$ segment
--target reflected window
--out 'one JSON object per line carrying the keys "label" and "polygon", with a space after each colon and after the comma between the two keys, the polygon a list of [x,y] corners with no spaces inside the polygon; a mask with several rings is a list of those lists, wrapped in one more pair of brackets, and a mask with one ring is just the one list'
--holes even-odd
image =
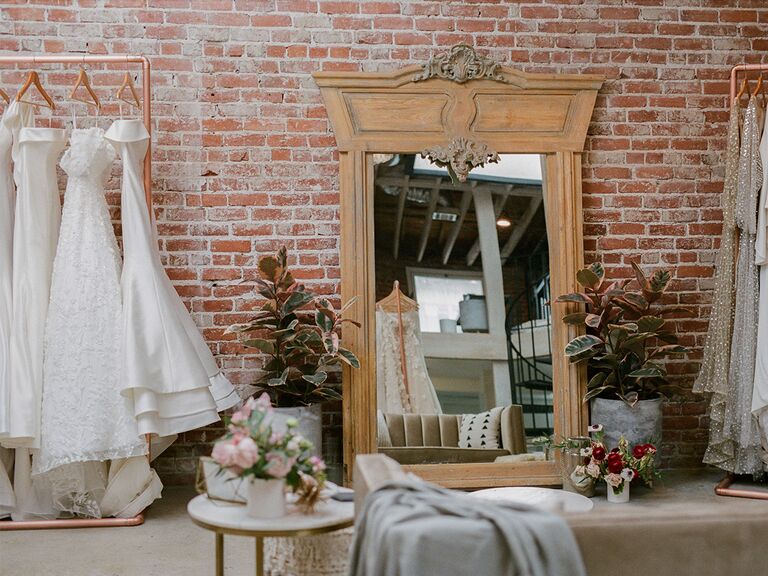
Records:
{"label": "reflected window", "polygon": [[[482,273],[472,273],[468,272],[452,274],[447,274],[443,271],[415,270],[410,268],[409,272],[415,297],[419,305],[419,319],[422,332],[462,332],[461,327],[455,324],[460,319],[460,303],[467,296],[484,297]],[[441,328],[441,320],[444,321]]]}

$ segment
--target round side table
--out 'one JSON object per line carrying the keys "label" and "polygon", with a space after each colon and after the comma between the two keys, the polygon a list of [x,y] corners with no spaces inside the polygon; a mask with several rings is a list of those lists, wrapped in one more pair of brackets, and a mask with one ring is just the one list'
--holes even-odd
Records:
{"label": "round side table", "polygon": [[189,502],[186,510],[194,523],[203,528],[214,532],[216,545],[216,576],[224,576],[224,535],[249,536],[255,538],[255,552],[256,576],[264,576],[263,538],[268,537],[299,537],[323,534],[352,526],[354,522],[354,505],[350,502],[341,502],[329,499],[319,504],[312,514],[304,514],[291,505],[288,506],[288,515],[274,519],[258,519],[247,516],[245,505],[211,500],[205,495],[199,495]]}

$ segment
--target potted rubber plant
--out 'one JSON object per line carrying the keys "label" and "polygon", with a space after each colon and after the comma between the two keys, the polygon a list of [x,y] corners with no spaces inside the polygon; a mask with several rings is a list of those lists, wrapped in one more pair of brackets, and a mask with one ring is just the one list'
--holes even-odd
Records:
{"label": "potted rubber plant", "polygon": [[359,327],[359,323],[342,316],[354,299],[337,311],[328,298],[320,297],[295,280],[287,264],[288,256],[286,247],[281,247],[276,254],[261,257],[258,264],[259,277],[256,281],[256,290],[265,300],[250,322],[232,326],[227,330],[238,334],[244,346],[261,352],[266,358],[263,367],[264,375],[256,382],[257,396],[266,393],[275,407],[274,416],[276,420],[285,422],[290,418],[295,418],[303,435],[319,449],[322,445],[322,403],[331,400],[341,400],[339,386],[328,379],[330,370],[343,364],[358,369],[360,365],[356,355],[341,345],[341,330],[343,325],[350,324]]}
{"label": "potted rubber plant", "polygon": [[683,307],[665,305],[660,302],[672,276],[668,270],[658,270],[648,277],[636,263],[632,263],[635,278],[607,281],[604,268],[599,262],[577,272],[576,278],[583,291],[558,296],[555,302],[573,302],[585,305],[585,310],[566,314],[562,319],[567,325],[585,326],[585,333],[574,338],[565,346],[565,354],[571,363],[587,363],[588,382],[584,402],[591,402],[591,419],[604,425],[607,444],[616,446],[622,436],[631,444],[653,441],[658,444],[661,440],[662,400],[678,390],[668,380],[666,360],[670,355],[685,355],[689,350],[678,343],[673,324],[666,320],[670,314],[689,311]]}

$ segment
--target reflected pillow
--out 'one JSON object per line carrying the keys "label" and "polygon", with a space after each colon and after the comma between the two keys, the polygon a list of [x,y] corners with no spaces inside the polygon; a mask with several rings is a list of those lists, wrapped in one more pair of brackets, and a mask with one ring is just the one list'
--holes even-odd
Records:
{"label": "reflected pillow", "polygon": [[392,447],[392,442],[390,433],[383,413],[381,410],[377,410],[377,446],[383,448],[388,447]]}
{"label": "reflected pillow", "polygon": [[477,414],[463,414],[459,434],[459,448],[497,449],[501,448],[500,435],[502,407],[497,407],[488,411]]}

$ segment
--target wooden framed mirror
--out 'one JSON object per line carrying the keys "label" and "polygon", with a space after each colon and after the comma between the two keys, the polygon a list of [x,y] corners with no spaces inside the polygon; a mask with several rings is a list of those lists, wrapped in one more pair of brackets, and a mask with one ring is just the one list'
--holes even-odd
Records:
{"label": "wooden framed mirror", "polygon": [[[337,141],[340,156],[342,300],[358,297],[352,313],[364,326],[343,336],[362,362],[361,370],[346,370],[343,376],[345,475],[349,481],[356,454],[384,451],[424,478],[451,487],[474,488],[504,485],[559,485],[558,464],[537,448],[536,438],[552,432],[561,436],[584,434],[587,424],[583,371],[567,362],[562,348],[577,333],[558,319],[574,305],[558,304],[549,312],[549,297],[576,290],[575,273],[583,264],[581,186],[581,153],[602,77],[591,75],[530,74],[504,67],[461,44],[425,63],[390,73],[327,72],[315,73]],[[487,437],[476,428],[492,428]],[[402,296],[392,290],[396,279]]]}

